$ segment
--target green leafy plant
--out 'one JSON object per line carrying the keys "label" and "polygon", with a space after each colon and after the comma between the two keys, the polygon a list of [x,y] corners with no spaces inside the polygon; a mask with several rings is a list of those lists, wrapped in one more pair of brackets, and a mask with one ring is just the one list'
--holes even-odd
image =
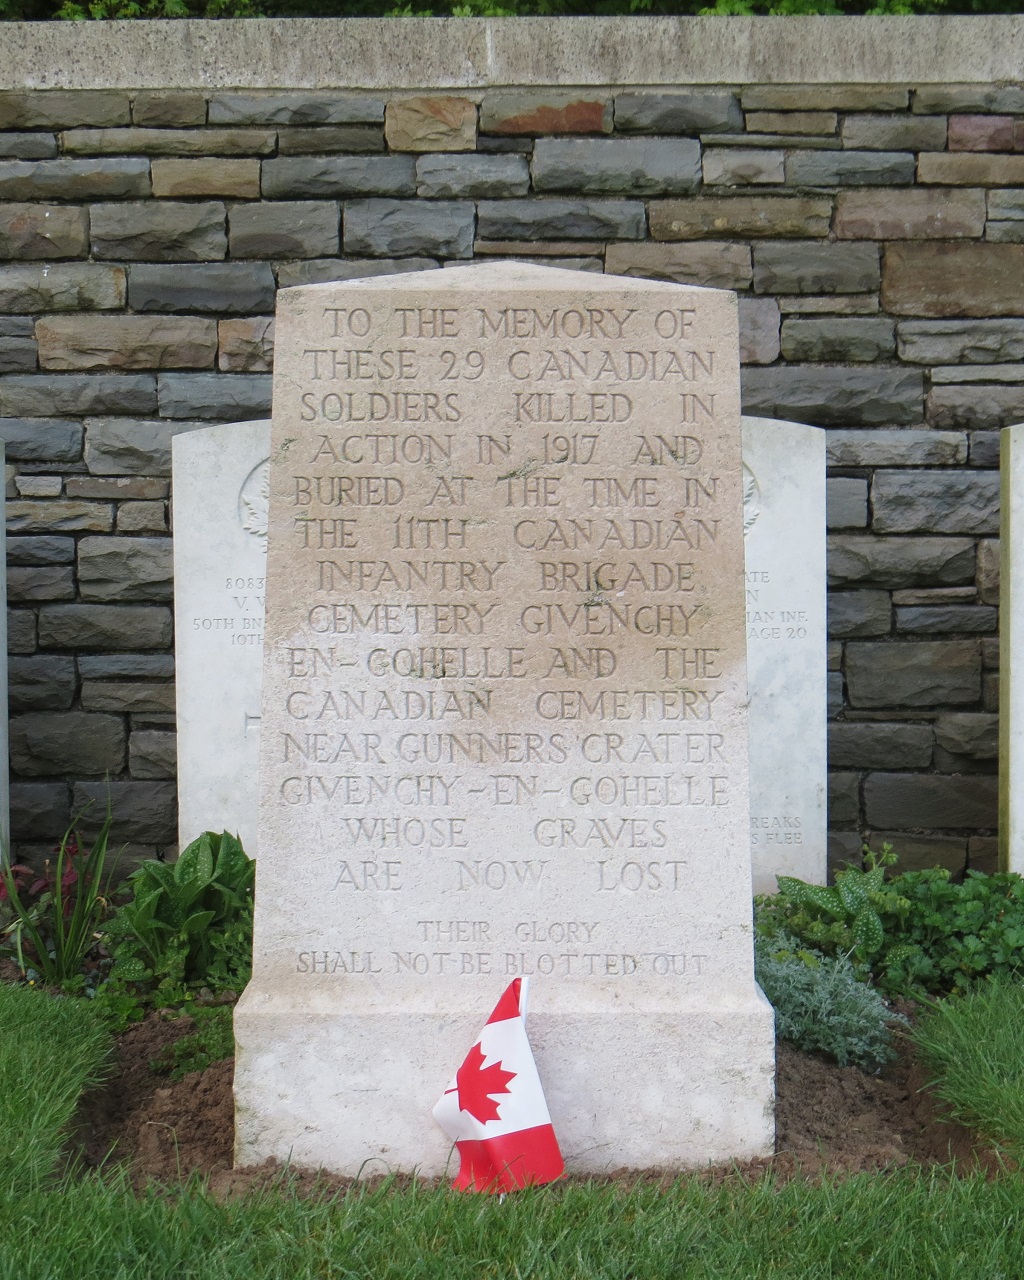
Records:
{"label": "green leafy plant", "polygon": [[233,1011],[231,1005],[195,1007],[189,1015],[195,1026],[195,1030],[179,1039],[150,1064],[157,1073],[169,1073],[172,1080],[177,1080],[189,1073],[203,1070],[212,1064],[234,1056]]}
{"label": "green leafy plant", "polygon": [[99,942],[98,928],[108,909],[109,876],[105,870],[112,817],[109,811],[90,847],[83,843],[77,819],[66,831],[54,855],[38,873],[23,864],[0,863],[0,906],[5,907],[6,923],[0,925],[0,952],[13,958],[24,977],[37,978],[49,985],[60,985],[81,980],[86,961]]}

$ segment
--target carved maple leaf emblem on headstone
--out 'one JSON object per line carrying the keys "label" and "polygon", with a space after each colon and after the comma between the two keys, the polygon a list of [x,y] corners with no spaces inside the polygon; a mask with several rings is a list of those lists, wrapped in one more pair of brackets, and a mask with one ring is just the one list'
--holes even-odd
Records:
{"label": "carved maple leaf emblem on headstone", "polygon": [[516,1073],[505,1071],[500,1061],[484,1067],[485,1056],[478,1042],[473,1047],[455,1076],[460,1110],[466,1111],[482,1124],[499,1118],[499,1104],[492,1095],[509,1094],[507,1084],[516,1077]]}

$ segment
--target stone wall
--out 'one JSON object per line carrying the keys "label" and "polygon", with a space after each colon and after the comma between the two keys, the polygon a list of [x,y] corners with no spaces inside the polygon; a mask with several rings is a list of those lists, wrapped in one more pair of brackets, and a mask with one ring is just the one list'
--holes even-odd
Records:
{"label": "stone wall", "polygon": [[171,435],[199,424],[269,415],[275,289],[289,285],[421,269],[496,255],[734,289],[741,295],[745,411],[829,428],[831,807],[834,857],[855,856],[862,836],[893,841],[909,865],[993,867],[996,797],[998,447],[1000,426],[1024,418],[1024,84],[901,83],[572,86],[503,85],[440,90],[8,89],[0,97],[0,433],[7,446],[13,841],[30,854],[48,847],[83,801],[102,798],[108,775],[120,837],[147,856],[175,842],[171,541],[168,514]]}

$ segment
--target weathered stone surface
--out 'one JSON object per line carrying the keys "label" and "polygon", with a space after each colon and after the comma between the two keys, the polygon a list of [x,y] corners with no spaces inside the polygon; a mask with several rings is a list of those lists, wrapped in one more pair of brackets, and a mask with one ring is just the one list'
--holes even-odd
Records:
{"label": "weathered stone surface", "polygon": [[858,832],[829,830],[828,835],[828,855],[829,883],[834,883],[836,872],[849,866],[862,867],[863,860],[862,851],[862,838]]}
{"label": "weathered stone surface", "polygon": [[150,682],[86,681],[82,684],[81,705],[85,710],[140,714],[173,715],[175,710],[175,693],[173,684]]}
{"label": "weathered stone surface", "polygon": [[863,590],[846,592],[828,592],[828,632],[831,637],[845,638],[875,636],[888,634],[891,628],[892,611],[889,593],[884,591]]}
{"label": "weathered stone surface", "polygon": [[966,864],[966,848],[968,841],[963,837],[929,835],[924,836],[903,831],[872,832],[868,842],[870,847],[880,851],[885,842],[893,847],[899,856],[898,871],[914,871],[943,867],[956,876],[962,875]]}
{"label": "weathered stone surface", "polygon": [[3,443],[7,461],[47,462],[77,462],[82,455],[83,428],[78,422],[53,419],[34,419],[0,418],[0,439]]}
{"label": "weathered stone surface", "polygon": [[788,85],[758,84],[745,86],[742,91],[742,103],[744,110],[814,110],[861,111],[904,110],[908,105],[909,93],[906,89],[889,86],[855,85]]}
{"label": "weathered stone surface", "polygon": [[274,321],[266,316],[225,320],[220,321],[218,325],[219,345],[218,366],[222,371],[235,372],[270,372],[273,364]]}
{"label": "weathered stone surface", "polygon": [[75,155],[113,155],[136,154],[155,156],[179,156],[196,155],[229,156],[244,155],[259,156],[272,154],[276,143],[276,134],[272,131],[210,128],[199,130],[148,128],[129,128],[125,129],[84,129],[65,132],[60,136],[64,153]]}
{"label": "weathered stone surface", "polygon": [[976,582],[979,599],[985,604],[998,605],[1000,589],[1000,544],[998,539],[982,539],[977,546],[977,567]]}
{"label": "weathered stone surface", "polygon": [[278,283],[281,288],[343,280],[364,278],[438,268],[439,263],[432,258],[411,257],[407,258],[359,258],[308,260],[278,264],[276,268]]}
{"label": "weathered stone surface", "polygon": [[257,203],[232,206],[229,216],[229,247],[232,258],[307,257],[336,254],[339,246],[340,213],[337,203],[321,201]]}
{"label": "weathered stone surface", "polygon": [[357,156],[284,157],[263,161],[262,193],[269,199],[305,197],[318,198],[376,195],[391,196],[410,196],[416,194],[415,162],[412,156]]}
{"label": "weathered stone surface", "polygon": [[484,133],[506,135],[610,133],[612,128],[612,100],[609,94],[591,90],[562,91],[555,89],[495,91],[485,93],[480,109],[480,130]]}
{"label": "weathered stone surface", "polygon": [[705,149],[703,156],[703,179],[705,184],[711,186],[731,186],[781,184],[785,181],[785,156],[782,151],[763,148],[749,148],[730,147]]}
{"label": "weathered stone surface", "polygon": [[79,655],[77,659],[79,674],[83,680],[100,680],[116,678],[140,678],[172,680],[174,676],[174,658],[172,654],[156,653],[117,653],[97,655]]}
{"label": "weathered stone surface", "polygon": [[923,364],[984,364],[1024,360],[1024,319],[988,320],[957,320],[901,320],[897,327],[898,353],[901,360]]}
{"label": "weathered stone surface", "polygon": [[416,160],[416,187],[418,196],[429,198],[507,198],[527,195],[530,182],[530,171],[528,161],[520,155],[449,154],[425,155]]}
{"label": "weathered stone surface", "polygon": [[995,221],[989,220],[986,226],[986,237],[989,242],[998,243],[1008,243],[1019,244],[1024,242],[1024,223],[1017,221]]}
{"label": "weathered stone surface", "polygon": [[44,648],[64,650],[98,650],[107,651],[168,648],[172,639],[172,616],[169,608],[92,604],[44,605],[39,612],[38,630],[39,644]]}
{"label": "weathered stone surface", "polygon": [[787,319],[781,329],[781,350],[785,359],[796,361],[827,361],[870,362],[892,356],[895,352],[895,328],[893,320],[883,317],[850,317],[852,318]]}
{"label": "weathered stone surface", "polygon": [[796,186],[820,187],[871,185],[879,186],[909,184],[915,180],[915,158],[912,153],[904,152],[837,150],[803,150],[788,154],[786,161],[786,181]]}
{"label": "weathered stone surface", "polygon": [[935,738],[937,743],[950,753],[968,756],[975,759],[995,759],[998,755],[998,715],[984,713],[958,712],[942,715],[935,722]]}
{"label": "weathered stone surface", "polygon": [[766,148],[785,151],[806,150],[816,151],[829,150],[840,150],[842,145],[838,137],[830,135],[806,135],[779,133],[763,133],[746,132],[733,134],[705,133],[701,135],[702,144],[706,147],[733,147]]}
{"label": "weathered stone surface", "polygon": [[740,360],[746,364],[769,364],[778,358],[780,347],[780,310],[774,299],[741,297],[739,301],[740,343]]}
{"label": "weathered stone surface", "polygon": [[707,132],[742,132],[745,125],[737,94],[726,90],[696,89],[677,93],[647,92],[619,93],[615,99],[615,128],[622,131],[695,134]]}
{"label": "weathered stone surface", "polygon": [[169,527],[165,503],[157,501],[133,501],[122,503],[117,509],[116,530],[120,533],[166,533]]}
{"label": "weathered stone surface", "polygon": [[323,126],[287,128],[278,131],[278,155],[316,155],[377,153],[385,150],[384,128],[377,126],[355,125],[327,125]]}
{"label": "weathered stone surface", "polygon": [[122,475],[169,476],[171,472],[171,439],[176,432],[193,429],[204,423],[139,420],[126,418],[97,418],[86,420],[85,463],[93,475]]}
{"label": "weathered stone surface", "polygon": [[73,570],[68,566],[9,566],[7,572],[7,598],[10,603],[23,603],[47,600],[74,600],[76,593]]}
{"label": "weathered stone surface", "polygon": [[828,528],[833,529],[866,527],[868,521],[867,502],[867,481],[856,477],[830,477],[826,484]]}
{"label": "weathered stone surface", "polygon": [[984,232],[986,216],[985,191],[974,189],[953,191],[914,188],[895,191],[851,191],[838,193],[834,231],[839,239],[949,239],[961,237],[978,237]]}
{"label": "weathered stone surface", "polygon": [[952,777],[940,775],[893,773],[875,773],[869,775],[864,784],[865,811],[868,823],[876,827],[889,827],[899,829],[930,828],[995,829],[997,821],[997,787],[995,778],[986,776]]}
{"label": "weathered stone surface", "polygon": [[696,190],[701,181],[701,147],[696,140],[678,138],[588,139],[539,138],[535,146],[532,167],[534,187],[538,191],[615,195],[649,195],[682,193]]}
{"label": "weathered stone surface", "polygon": [[1024,245],[979,243],[903,244],[893,243],[886,247],[882,283],[882,303],[886,310],[899,315],[975,317],[1014,316],[1021,310],[1019,283],[1024,276]]}
{"label": "weathered stone surface", "polygon": [[98,127],[113,127],[130,123],[129,99],[125,93],[101,90],[79,91],[48,90],[50,91],[0,92],[0,129],[23,128],[59,128],[87,125]]}
{"label": "weathered stone surface", "polygon": [[0,417],[24,418],[111,413],[146,413],[156,409],[156,384],[153,375],[129,374],[123,375],[51,374],[45,377],[34,375],[9,375],[0,380]]}
{"label": "weathered stone surface", "polygon": [[90,160],[62,158],[38,161],[0,161],[0,200],[105,199],[144,197],[150,194],[149,160],[142,157],[112,158]]}
{"label": "weathered stone surface", "polygon": [[945,116],[881,114],[867,114],[850,115],[843,119],[841,134],[844,147],[898,151],[941,151],[946,147],[947,123]]}
{"label": "weathered stone surface", "polygon": [[7,566],[15,565],[34,566],[69,564],[74,562],[74,538],[44,535],[42,536],[12,537],[7,539]]}
{"label": "weathered stone surface", "polygon": [[877,294],[869,294],[820,296],[794,295],[781,295],[778,300],[782,311],[786,314],[805,315],[877,315],[880,311]]}
{"label": "weathered stone surface", "polygon": [[880,281],[879,250],[874,244],[843,245],[782,242],[754,244],[754,287],[756,292],[825,294],[834,293],[858,293],[877,289]]}
{"label": "weathered stone surface", "polygon": [[834,719],[844,711],[844,680],[841,671],[828,671],[827,676],[827,715],[829,719]]}
{"label": "weathered stone surface", "polygon": [[988,195],[988,205],[989,217],[997,220],[1001,219],[1018,220],[1024,219],[1024,189],[1018,188],[999,190],[989,190]]}
{"label": "weathered stone surface", "polygon": [[7,527],[12,532],[107,532],[113,527],[113,509],[108,504],[77,501],[47,500],[7,501]]}
{"label": "weathered stone surface", "polygon": [[68,477],[65,488],[68,497],[97,498],[113,500],[167,498],[169,491],[168,480],[148,476],[136,477],[125,476],[111,477],[77,476]]}
{"label": "weathered stone surface", "polygon": [[27,314],[55,311],[92,310],[112,309],[125,305],[125,272],[123,268],[90,263],[73,264],[59,263],[54,265],[13,265],[0,267],[0,308],[8,312]]}
{"label": "weathered stone surface", "polygon": [[998,672],[984,672],[982,679],[982,704],[983,710],[991,712],[998,712],[1000,704],[1000,696],[999,692],[1000,682],[1000,676]]}
{"label": "weathered stone surface", "polygon": [[[379,255],[408,254],[435,254],[446,257],[471,258],[474,234],[474,207],[473,203],[456,201],[416,202],[378,199],[348,201],[344,208],[344,248],[347,253]],[[257,413],[246,415],[251,418],[261,416]]]}
{"label": "weathered stone surface", "polygon": [[404,99],[392,99],[387,103],[385,113],[385,136],[390,149],[401,152],[458,151],[473,151],[476,142],[477,112],[476,103],[461,97],[433,95]]}
{"label": "weathered stone surface", "polygon": [[689,200],[655,201],[649,205],[651,236],[657,240],[687,240],[691,238],[732,234],[740,236],[807,237],[828,235],[832,208],[830,200],[779,196],[696,197]]}
{"label": "weathered stone surface", "polygon": [[0,336],[7,337],[32,337],[34,333],[34,320],[27,316],[8,316],[0,316]]}
{"label": "weathered stone surface", "polygon": [[[123,717],[68,710],[61,713],[33,713],[15,717],[10,724],[11,768],[23,777],[50,777],[63,775],[97,777],[120,772],[124,765],[126,750],[126,733]],[[101,810],[105,812],[106,796],[100,800]]]}
{"label": "weathered stone surface", "polygon": [[12,654],[28,654],[36,651],[36,614],[30,609],[14,609],[7,612],[8,652]]}
{"label": "weathered stone surface", "polygon": [[25,338],[0,338],[0,373],[27,372],[35,369],[37,364],[37,349],[35,341]]}
{"label": "weathered stone surface", "polygon": [[838,467],[889,466],[961,465],[967,461],[968,437],[962,433],[955,433],[924,430],[842,430],[829,433],[826,446],[829,465]]}
{"label": "weathered stone surface", "polygon": [[918,181],[927,184],[978,186],[1018,186],[1024,183],[1024,156],[963,153],[936,153],[921,154],[918,167]]}
{"label": "weathered stone surface", "polygon": [[879,470],[874,474],[872,486],[873,529],[880,533],[906,533],[929,532],[963,534],[993,534],[999,531],[999,473],[982,471]]}
{"label": "weathered stone surface", "polygon": [[746,129],[752,133],[768,133],[806,135],[834,135],[837,128],[838,118],[835,112],[827,111],[804,111],[800,112],[748,112],[746,116]]}
{"label": "weathered stone surface", "polygon": [[836,535],[829,538],[829,584],[836,586],[874,586],[888,588],[927,585],[955,585],[973,582],[975,567],[974,542],[963,538],[905,538],[897,540],[866,535]]}
{"label": "weathered stone surface", "polygon": [[622,200],[571,200],[549,199],[544,201],[530,200],[488,201],[479,203],[477,234],[483,239],[642,239],[647,228],[643,202]]}
{"label": "weathered stone surface", "polygon": [[944,84],[922,86],[916,89],[913,110],[917,112],[956,112],[960,111],[1005,112],[1024,113],[1024,89],[1017,85],[1007,84],[976,84],[955,86]]}
{"label": "weathered stone surface", "polygon": [[16,840],[56,839],[62,836],[71,824],[69,788],[63,782],[53,783],[14,783],[10,789],[10,818],[12,838]]}
{"label": "weathered stone surface", "polygon": [[92,206],[90,213],[92,251],[97,257],[114,259],[194,262],[224,258],[226,254],[225,206],[218,202],[194,203],[166,202],[102,204]]}
{"label": "weathered stone surface", "polygon": [[77,681],[74,658],[54,655],[35,655],[8,658],[9,706],[11,712],[50,710],[65,710],[70,708],[76,692]]}
{"label": "weathered stone surface", "polygon": [[[978,703],[981,695],[981,664],[979,643],[975,640],[894,642],[851,641],[846,645],[845,670],[848,695],[851,706],[861,708],[890,707],[921,707]],[[930,822],[910,825],[942,826],[951,824]]]}
{"label": "weathered stone surface", "polygon": [[97,602],[114,602],[165,601],[173,598],[171,543],[170,538],[139,538],[114,536],[105,538],[87,537],[80,540],[78,548],[78,572],[80,591],[83,600]]}
{"label": "weathered stone surface", "polygon": [[927,768],[932,762],[933,738],[931,725],[880,722],[862,723],[832,723],[828,729],[828,754],[831,767],[841,769]]}
{"label": "weathered stone surface", "polygon": [[153,195],[162,198],[174,198],[186,196],[215,196],[242,199],[258,199],[260,195],[260,162],[255,159],[172,159],[154,160],[152,166]]}
{"label": "weathered stone surface", "polygon": [[41,368],[58,370],[176,368],[211,368],[217,352],[217,322],[196,317],[101,316],[91,315],[51,317],[38,321],[36,327]]}
{"label": "weathered stone surface", "polygon": [[901,633],[922,635],[995,633],[997,625],[997,609],[971,605],[950,605],[934,607],[905,607],[896,609],[896,630]]}
{"label": "weathered stone surface", "polygon": [[264,263],[212,263],[199,265],[134,265],[129,269],[128,302],[133,311],[169,313],[184,312],[212,313],[273,314],[276,289],[272,268]]}
{"label": "weathered stone surface", "polygon": [[56,157],[58,151],[57,140],[54,134],[34,133],[0,133],[0,157],[16,159],[40,159]]}
{"label": "weathered stone surface", "polygon": [[973,836],[968,839],[968,869],[990,875],[998,872],[998,840],[994,837]]}
{"label": "weathered stone surface", "polygon": [[263,374],[170,374],[159,374],[159,411],[163,417],[208,420],[246,420],[269,415],[271,402],[271,377]]}
{"label": "weathered stone surface", "polygon": [[384,101],[373,95],[339,93],[335,91],[260,92],[219,92],[210,97],[209,122],[215,124],[314,125],[321,124],[380,123],[384,118]]}
{"label": "weathered stone surface", "polygon": [[1012,115],[953,115],[949,118],[948,143],[950,152],[965,151],[995,151],[1011,152],[1024,150],[1024,131]]}
{"label": "weathered stone surface", "polygon": [[[59,497],[63,490],[63,481],[60,475],[34,474],[21,474],[14,477],[14,485],[18,496],[25,498],[42,497]],[[68,496],[72,496],[68,490]]]}
{"label": "weathered stone surface", "polygon": [[1010,425],[1024,419],[1024,385],[990,385],[978,384],[972,379],[968,385],[936,385],[928,394],[926,402],[927,419],[938,428],[990,428]]}
{"label": "weathered stone surface", "polygon": [[142,779],[175,778],[176,773],[176,735],[172,732],[153,730],[136,730],[131,735],[129,742],[129,768],[133,778]]}
{"label": "weathered stone surface", "polygon": [[853,824],[859,821],[859,778],[857,774],[834,771],[828,774],[828,807],[830,824]]}
{"label": "weathered stone surface", "polygon": [[606,257],[606,270],[613,274],[674,281],[718,288],[736,289],[748,286],[751,278],[750,249],[744,245],[705,241],[690,244],[674,243],[613,244],[608,246]]}
{"label": "weathered stone surface", "polygon": [[743,374],[744,412],[820,425],[908,423],[920,422],[923,416],[923,379],[917,371],[886,368],[855,368],[809,365],[792,365],[767,368],[746,367]]}
{"label": "weathered stone surface", "polygon": [[87,835],[91,826],[98,825],[96,815],[105,813],[109,786],[109,800],[114,819],[111,831],[111,842],[138,841],[161,845],[174,844],[176,835],[176,800],[174,783],[169,781],[115,781],[107,783],[76,783],[73,788],[73,807],[77,813],[89,806],[88,814],[82,823]]}
{"label": "weathered stone surface", "polygon": [[58,259],[85,256],[88,252],[88,216],[86,210],[78,207],[34,204],[10,203],[0,206],[0,259]]}
{"label": "weathered stone surface", "polygon": [[132,122],[139,127],[186,127],[204,125],[207,118],[207,103],[204,95],[200,93],[165,91],[140,91],[134,95],[132,102]]}

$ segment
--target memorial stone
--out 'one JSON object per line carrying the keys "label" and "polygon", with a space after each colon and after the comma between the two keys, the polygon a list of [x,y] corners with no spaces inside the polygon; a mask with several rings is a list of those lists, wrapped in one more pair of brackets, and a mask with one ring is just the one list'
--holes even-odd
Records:
{"label": "memorial stone", "polygon": [[394,1169],[440,1175],[451,1153],[429,1112],[509,978],[533,974],[530,1030],[556,1131],[570,1170],[603,1174],[621,1166],[671,1168],[770,1153],[773,1140],[773,1013],[753,981],[737,312],[733,293],[515,264],[488,264],[402,277],[283,290],[278,299],[260,779],[260,840],[253,979],[236,1009],[237,1162],[273,1159],[355,1175]]}
{"label": "memorial stone", "polygon": [[250,856],[256,853],[258,780],[257,755],[260,715],[269,468],[269,423],[257,421],[221,425],[177,435],[172,445],[176,685],[179,834],[181,848],[206,830],[228,830],[238,835]]}
{"label": "memorial stone", "polygon": [[746,417],[742,418],[749,711],[750,810],[754,893],[776,892],[776,875],[792,876],[823,885],[827,878],[827,755],[825,433],[820,429],[796,423]]}
{"label": "memorial stone", "polygon": [[1024,682],[1017,670],[1024,662],[1024,555],[1017,548],[1024,538],[1024,423],[1003,428],[1000,434],[1000,463],[1001,479],[1000,528],[999,785],[999,868],[1024,875]]}

